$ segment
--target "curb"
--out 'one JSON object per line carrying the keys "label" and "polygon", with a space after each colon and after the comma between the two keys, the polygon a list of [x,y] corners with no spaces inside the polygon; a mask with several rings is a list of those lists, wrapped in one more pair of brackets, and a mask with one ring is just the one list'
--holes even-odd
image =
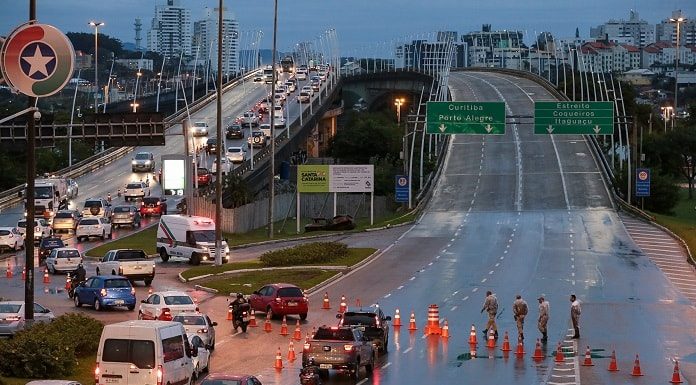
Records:
{"label": "curb", "polygon": [[218,294],[218,290],[217,289],[209,288],[204,286],[198,285],[194,285],[194,287],[195,289],[203,291],[214,294]]}
{"label": "curb", "polygon": [[[263,271],[286,270],[314,269],[342,271],[351,269],[351,266],[333,266],[311,265],[304,265],[300,266],[291,266],[269,267],[250,269],[246,269],[230,270],[217,273],[207,274],[199,276],[196,276],[186,279],[179,272],[179,279],[183,282],[189,282],[211,277],[213,277],[231,274]],[[374,253],[369,256],[359,263],[352,266],[357,266],[367,259],[372,257]]]}

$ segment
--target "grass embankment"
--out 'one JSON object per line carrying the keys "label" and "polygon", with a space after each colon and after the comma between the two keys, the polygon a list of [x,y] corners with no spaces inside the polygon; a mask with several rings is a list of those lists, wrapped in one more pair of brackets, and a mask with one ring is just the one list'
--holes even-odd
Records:
{"label": "grass embankment", "polygon": [[[78,362],[75,368],[73,375],[65,378],[52,378],[55,379],[63,379],[76,381],[82,384],[87,384],[94,383],[94,370],[96,359],[96,355],[84,358],[78,358]],[[10,377],[0,377],[0,385],[23,385],[35,379],[18,378]]]}
{"label": "grass embankment", "polygon": [[696,210],[694,207],[696,204],[696,199],[689,201],[688,194],[688,189],[682,189],[680,192],[680,200],[673,210],[673,215],[667,215],[650,212],[651,215],[655,216],[657,222],[662,225],[668,228],[683,239],[689,247],[692,253],[696,253]]}

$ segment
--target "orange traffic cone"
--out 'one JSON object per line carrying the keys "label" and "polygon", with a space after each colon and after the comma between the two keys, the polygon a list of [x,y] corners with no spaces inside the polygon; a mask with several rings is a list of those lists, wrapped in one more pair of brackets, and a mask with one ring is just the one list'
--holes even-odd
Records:
{"label": "orange traffic cone", "polygon": [[22,281],[25,281],[26,279],[26,267],[23,267],[22,272]]}
{"label": "orange traffic cone", "polygon": [[508,333],[507,330],[506,332],[505,330],[503,343],[501,349],[502,351],[507,352],[511,351]]}
{"label": "orange traffic cone", "polygon": [[477,345],[477,338],[475,326],[476,325],[472,324],[471,329],[469,340],[469,344],[472,345]]}
{"label": "orange traffic cone", "polygon": [[66,277],[65,290],[69,290],[71,285],[71,278],[69,272]]}
{"label": "orange traffic cone", "polygon": [[544,356],[542,352],[540,340],[538,339],[537,338],[535,350],[534,352],[533,359],[538,360],[540,360],[544,358]]}
{"label": "orange traffic cone", "polygon": [[515,354],[518,356],[521,356],[525,354],[523,342],[521,339],[517,341],[518,342]]}
{"label": "orange traffic cone", "polygon": [[344,295],[342,295],[340,304],[339,311],[340,313],[344,313],[347,309],[346,298]]}
{"label": "orange traffic cone", "polygon": [[256,321],[255,312],[253,309],[250,312],[250,316],[249,327],[256,327],[258,326]]}
{"label": "orange traffic cone", "polygon": [[11,278],[13,277],[13,273],[9,262],[8,261],[6,273],[6,278]]}
{"label": "orange traffic cone", "polygon": [[442,338],[449,338],[449,331],[448,322],[445,318],[444,320],[444,324],[442,328],[441,329],[441,334]]}
{"label": "orange traffic cone", "polygon": [[280,331],[280,335],[285,336],[286,336],[290,333],[288,333],[288,328],[286,318],[286,316],[283,316],[283,318]]}
{"label": "orange traffic cone", "polygon": [[281,352],[280,347],[278,347],[274,367],[277,370],[281,370],[283,367],[282,360],[282,356]]}
{"label": "orange traffic cone", "polygon": [[268,333],[269,333],[272,331],[272,327],[270,319],[270,313],[268,313],[266,318],[264,326],[264,331]]}
{"label": "orange traffic cone", "polygon": [[632,376],[643,376],[640,365],[639,356],[637,353],[636,356],[634,363],[634,366],[632,372]]}
{"label": "orange traffic cone", "polygon": [[48,270],[46,268],[45,272],[44,270],[43,283],[46,284],[50,283],[50,278],[48,274]]}
{"label": "orange traffic cone", "polygon": [[412,312],[410,317],[409,326],[409,330],[413,331],[417,330],[415,315],[413,311]]}
{"label": "orange traffic cone", "polygon": [[288,361],[293,362],[296,358],[293,341],[290,341],[288,350],[288,354],[287,357]]}
{"label": "orange traffic cone", "polygon": [[681,380],[679,367],[678,362],[679,361],[675,360],[675,367],[674,365],[673,375],[671,380],[670,383],[675,384],[682,383],[683,381]]}
{"label": "orange traffic cone", "polygon": [[587,347],[584,360],[582,364],[582,366],[594,366],[594,365],[591,358],[591,352],[589,346],[587,346]]}
{"label": "orange traffic cone", "polygon": [[494,330],[490,328],[487,341],[487,347],[490,348],[495,348],[496,346]]}
{"label": "orange traffic cone", "polygon": [[397,327],[397,328],[401,326],[401,318],[399,309],[397,308],[395,311],[395,313],[392,325],[393,327]]}
{"label": "orange traffic cone", "polygon": [[325,295],[324,295],[322,308],[326,310],[330,309],[330,304],[329,299],[328,292],[325,292]]}
{"label": "orange traffic cone", "polygon": [[562,350],[561,343],[559,342],[557,346],[557,350],[556,354],[555,359],[554,361],[557,363],[561,363],[565,362],[565,357]]}
{"label": "orange traffic cone", "polygon": [[228,308],[227,317],[226,315],[226,320],[230,321],[233,320],[233,312],[232,308]]}
{"label": "orange traffic cone", "polygon": [[293,336],[293,339],[297,341],[300,341],[302,337],[301,334],[300,322],[301,321],[297,320],[296,325]]}
{"label": "orange traffic cone", "polygon": [[608,369],[608,371],[619,371],[616,358],[615,350],[612,350],[611,359]]}

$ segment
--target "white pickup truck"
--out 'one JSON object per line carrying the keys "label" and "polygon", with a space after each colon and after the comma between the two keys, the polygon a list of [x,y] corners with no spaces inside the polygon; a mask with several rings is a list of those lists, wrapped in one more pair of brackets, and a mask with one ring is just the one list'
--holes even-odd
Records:
{"label": "white pickup truck", "polygon": [[143,280],[146,286],[150,286],[155,276],[155,263],[149,259],[143,250],[131,249],[118,249],[108,251],[104,256],[101,261],[96,264],[96,275],[104,274],[119,275],[127,277],[130,281]]}

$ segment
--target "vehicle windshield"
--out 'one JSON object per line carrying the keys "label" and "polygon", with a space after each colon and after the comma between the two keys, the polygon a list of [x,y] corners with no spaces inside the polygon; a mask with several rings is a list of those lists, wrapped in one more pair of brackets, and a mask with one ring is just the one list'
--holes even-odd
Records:
{"label": "vehicle windshield", "polygon": [[195,231],[191,231],[192,236],[195,241],[198,242],[213,242],[216,240],[215,237],[215,231],[213,230],[199,230]]}
{"label": "vehicle windshield", "polygon": [[321,328],[317,330],[314,336],[315,339],[335,340],[348,341],[353,341],[354,339],[353,335],[350,329],[337,329],[325,328]]}
{"label": "vehicle windshield", "polygon": [[204,317],[200,316],[188,316],[178,315],[173,318],[174,323],[175,322],[179,322],[186,326],[191,325],[206,325],[206,323]]}
{"label": "vehicle windshield", "polygon": [[239,147],[230,147],[232,148],[228,148],[228,152],[233,153],[238,153],[242,152],[242,149]]}
{"label": "vehicle windshield", "polygon": [[136,160],[149,160],[150,158],[150,154],[148,153],[137,153],[135,157]]}
{"label": "vehicle windshield", "polygon": [[35,198],[42,199],[48,199],[52,198],[52,193],[53,189],[51,187],[47,186],[36,186],[35,189],[35,195],[34,193]]}
{"label": "vehicle windshield", "polygon": [[204,122],[195,122],[194,125],[196,127],[204,127],[202,128],[206,127],[206,123]]}
{"label": "vehicle windshield", "polygon": [[131,286],[130,281],[127,280],[129,279],[108,279],[104,281],[104,287],[107,288],[130,288]]}
{"label": "vehicle windshield", "polygon": [[96,219],[82,219],[79,223],[79,225],[98,225],[99,223],[100,222]]}
{"label": "vehicle windshield", "polygon": [[73,214],[69,212],[59,212],[55,215],[54,220],[57,218],[72,218]]}
{"label": "vehicle windshield", "polygon": [[166,305],[186,305],[193,304],[193,303],[192,299],[188,296],[164,296],[164,301]]}
{"label": "vehicle windshield", "polygon": [[346,325],[376,326],[376,319],[375,314],[371,313],[353,313],[349,312],[344,314],[343,320],[343,324]]}
{"label": "vehicle windshield", "polygon": [[102,362],[115,362],[130,363],[140,369],[153,369],[155,364],[155,351],[154,342],[149,340],[106,339],[104,343],[102,358]]}
{"label": "vehicle windshield", "polygon": [[10,231],[8,230],[0,230],[0,236],[5,236],[10,234]]}
{"label": "vehicle windshield", "polygon": [[79,251],[75,250],[62,250],[58,252],[57,253],[57,258],[79,258],[80,256]]}
{"label": "vehicle windshield", "polygon": [[143,250],[122,250],[118,251],[117,255],[119,260],[136,260],[145,259],[147,258]]}
{"label": "vehicle windshield", "polygon": [[129,183],[126,188],[129,189],[138,189],[142,188],[142,185],[139,183]]}
{"label": "vehicle windshield", "polygon": [[209,170],[205,168],[198,168],[197,171],[198,175],[204,175],[209,174]]}
{"label": "vehicle windshield", "polygon": [[0,313],[17,313],[20,311],[21,305],[19,304],[0,304]]}
{"label": "vehicle windshield", "polygon": [[24,220],[18,222],[17,227],[24,228],[28,227],[27,226],[27,222]]}
{"label": "vehicle windshield", "polygon": [[260,137],[264,135],[264,133],[260,131],[254,131],[253,133],[252,131],[252,136],[255,137]]}
{"label": "vehicle windshield", "polygon": [[282,288],[278,290],[278,296],[281,297],[303,297],[303,293],[302,292],[299,288],[293,287],[288,287],[286,288]]}
{"label": "vehicle windshield", "polygon": [[44,239],[41,244],[42,249],[43,248],[54,248],[63,247],[65,246],[62,240],[57,238],[52,238],[50,239]]}
{"label": "vehicle windshield", "polygon": [[146,197],[141,201],[145,204],[156,204],[159,202],[159,198],[155,197]]}

